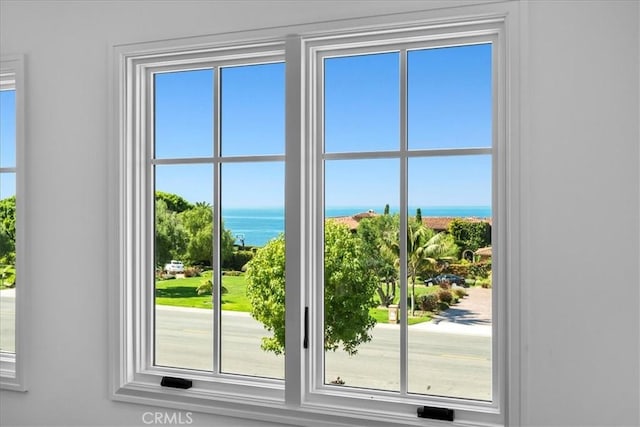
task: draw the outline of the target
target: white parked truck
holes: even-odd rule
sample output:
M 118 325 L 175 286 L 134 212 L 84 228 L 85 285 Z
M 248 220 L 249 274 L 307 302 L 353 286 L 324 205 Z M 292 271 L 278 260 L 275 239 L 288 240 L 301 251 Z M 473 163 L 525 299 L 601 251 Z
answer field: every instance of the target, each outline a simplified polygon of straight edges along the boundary
M 183 273 L 184 271 L 184 266 L 182 262 L 180 261 L 175 260 L 171 260 L 170 263 L 165 264 L 165 266 L 164 270 L 168 273 Z

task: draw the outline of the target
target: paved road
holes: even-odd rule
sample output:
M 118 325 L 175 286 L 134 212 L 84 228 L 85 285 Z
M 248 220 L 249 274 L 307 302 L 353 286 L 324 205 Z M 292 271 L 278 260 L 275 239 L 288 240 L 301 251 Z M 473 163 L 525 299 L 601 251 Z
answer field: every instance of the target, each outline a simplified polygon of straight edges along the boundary
M 491 381 L 491 341 L 490 326 L 485 324 L 467 325 L 440 319 L 435 322 L 409 326 L 409 391 L 413 392 L 478 399 L 490 399 Z M 206 370 L 212 370 L 212 312 L 208 310 L 158 306 L 156 320 L 156 364 Z M 327 353 L 325 360 L 326 382 L 339 377 L 349 386 L 399 390 L 399 329 L 398 325 L 380 324 L 374 328 L 372 341 L 361 346 L 356 356 L 351 357 L 341 351 Z M 261 337 L 268 335 L 262 325 L 245 313 L 224 311 L 222 317 L 222 371 L 230 373 L 282 378 L 284 370 L 284 357 L 265 352 L 260 349 Z M 4 290 L 0 296 L 2 319 L 2 348 L 13 343 L 12 326 L 13 300 Z
M 15 352 L 15 289 L 9 289 L 0 291 L 0 351 Z
M 409 391 L 413 392 L 490 400 L 491 380 L 491 325 L 464 325 L 440 319 L 436 322 L 414 325 L 409 328 Z M 340 377 L 349 386 L 398 390 L 400 358 L 399 343 L 399 325 L 379 324 L 374 328 L 372 341 L 361 346 L 357 355 L 352 357 L 342 351 L 328 352 L 325 359 L 326 382 Z M 157 312 L 157 363 L 166 365 L 208 370 L 212 369 L 212 322 L 211 311 L 159 306 Z M 284 372 L 284 358 L 260 350 L 261 337 L 268 335 L 261 324 L 245 313 L 224 311 L 222 315 L 222 372 L 281 378 Z

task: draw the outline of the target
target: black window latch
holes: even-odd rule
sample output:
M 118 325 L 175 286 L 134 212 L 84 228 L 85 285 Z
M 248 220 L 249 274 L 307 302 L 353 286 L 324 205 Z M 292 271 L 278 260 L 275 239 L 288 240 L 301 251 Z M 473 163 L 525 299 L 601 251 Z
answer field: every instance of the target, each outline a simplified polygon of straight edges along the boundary
M 454 410 L 446 408 L 424 406 L 417 409 L 417 416 L 420 418 L 426 418 L 447 421 L 454 421 Z
M 309 312 L 309 308 L 305 306 L 304 317 L 304 333 L 303 344 L 303 348 L 306 349 L 308 348 L 308 339 L 309 317 L 308 319 Z
M 164 387 L 168 387 L 184 389 L 188 389 L 192 387 L 192 381 L 187 379 L 173 377 L 169 377 L 163 376 L 160 385 Z

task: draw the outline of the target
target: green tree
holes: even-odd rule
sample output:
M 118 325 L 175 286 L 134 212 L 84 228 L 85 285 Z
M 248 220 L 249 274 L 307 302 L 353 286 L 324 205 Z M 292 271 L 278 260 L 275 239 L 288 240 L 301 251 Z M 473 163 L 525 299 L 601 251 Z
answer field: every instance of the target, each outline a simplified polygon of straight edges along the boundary
M 257 320 L 261 322 L 268 331 L 273 333 L 273 337 L 263 337 L 261 346 L 263 350 L 280 354 L 284 353 L 285 337 L 285 243 L 284 234 L 268 242 L 265 246 L 258 250 L 252 260 L 248 263 L 247 272 L 247 296 L 251 303 L 251 315 Z
M 235 240 L 233 235 L 230 230 L 226 230 L 224 227 L 224 223 L 221 222 L 221 244 L 222 258 L 221 260 L 223 265 L 226 265 L 232 262 L 234 258 L 234 244 Z
M 474 251 L 479 248 L 491 245 L 491 227 L 487 221 L 470 221 L 458 218 L 452 220 L 448 228 L 449 233 L 453 238 L 456 244 L 462 250 L 469 250 Z
M 186 251 L 186 260 L 191 264 L 212 265 L 213 247 L 213 214 L 211 206 L 198 204 L 198 205 L 179 214 L 179 217 L 188 235 L 188 241 Z
M 198 202 L 194 205 L 187 202 L 181 197 L 173 194 L 157 192 L 156 205 L 156 265 L 161 265 L 173 258 L 183 260 L 190 264 L 212 265 L 213 251 L 213 209 L 211 205 L 205 202 Z M 222 262 L 226 265 L 233 255 L 233 246 L 234 240 L 232 234 L 222 226 L 221 243 Z M 182 211 L 174 211 L 171 207 L 177 208 Z M 171 205 L 167 204 L 166 200 L 170 201 Z
M 6 259 L 2 263 L 12 264 L 15 257 L 16 224 L 15 218 L 16 208 L 16 196 L 11 197 L 0 200 L 0 259 Z
M 157 266 L 161 266 L 165 263 L 172 259 L 184 259 L 189 241 L 189 236 L 183 225 L 177 213 L 170 210 L 163 199 L 156 200 L 155 213 L 155 262 Z
M 375 319 L 369 315 L 369 310 L 376 306 L 374 295 L 376 291 L 378 279 L 372 270 L 367 267 L 365 254 L 361 240 L 350 232 L 348 227 L 329 220 L 325 222 L 324 295 L 324 306 L 325 350 L 335 350 L 341 347 L 351 355 L 356 354 L 358 345 L 371 340 L 370 332 L 375 324 Z M 252 261 L 248 263 L 247 276 L 248 282 L 247 293 L 252 305 L 251 315 L 264 324 L 265 328 L 274 334 L 262 339 L 262 349 L 279 354 L 284 353 L 285 327 L 284 323 L 285 311 L 284 305 L 285 293 L 285 260 L 284 237 L 280 236 L 258 250 Z
M 367 218 L 360 221 L 357 231 L 357 236 L 361 239 L 365 256 L 365 261 L 369 269 L 373 271 L 379 279 L 377 291 L 382 304 L 386 306 L 393 303 L 395 298 L 396 286 L 396 282 L 398 278 L 397 256 L 391 248 L 393 241 L 397 241 L 397 237 L 399 228 L 399 216 L 397 215 L 385 215 Z
M 184 258 L 188 263 L 211 266 L 213 254 L 213 211 L 212 206 L 207 203 L 196 203 L 195 206 L 182 212 L 178 216 L 188 235 L 188 241 Z
M 156 201 L 161 200 L 165 202 L 167 209 L 171 211 L 176 213 L 180 213 L 193 208 L 194 206 L 179 195 L 164 192 L 160 191 L 155 191 L 155 197 Z
M 421 225 L 422 221 L 422 215 L 421 208 L 417 208 L 416 213 L 416 222 L 420 223 Z
M 370 331 L 376 323 L 375 319 L 369 314 L 369 310 L 377 306 L 374 297 L 378 284 L 378 278 L 368 266 L 366 262 L 367 257 L 360 239 L 353 235 L 347 226 L 331 221 L 326 221 L 325 227 L 324 286 L 324 301 L 325 311 L 324 315 L 325 343 L 325 350 L 337 350 L 341 344 L 343 349 L 350 355 L 356 354 L 358 345 L 371 340 Z

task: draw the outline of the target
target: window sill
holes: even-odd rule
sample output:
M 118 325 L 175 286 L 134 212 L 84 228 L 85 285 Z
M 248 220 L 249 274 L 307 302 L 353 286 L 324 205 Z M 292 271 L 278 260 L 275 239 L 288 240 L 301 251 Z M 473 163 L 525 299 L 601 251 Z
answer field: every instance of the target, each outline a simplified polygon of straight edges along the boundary
M 16 371 L 16 357 L 15 353 L 8 353 L 2 352 L 0 355 L 0 389 L 4 390 L 8 390 L 21 392 L 25 392 L 26 388 L 22 382 L 17 378 Z
M 112 399 L 116 401 L 150 405 L 181 410 L 225 416 L 236 418 L 276 423 L 281 425 L 306 426 L 343 426 L 364 425 L 373 427 L 380 426 L 439 426 L 441 422 L 417 417 L 417 409 L 420 405 L 408 405 L 406 412 L 385 411 L 385 405 L 373 404 L 379 409 L 371 409 L 371 402 L 363 402 L 362 406 L 347 405 L 341 406 L 334 403 L 327 404 L 312 402 L 304 402 L 298 406 L 286 405 L 282 399 L 256 396 L 256 394 L 231 394 L 227 392 L 215 392 L 196 385 L 189 390 L 169 389 L 150 382 L 134 381 L 117 388 L 112 394 Z M 500 426 L 504 424 L 496 421 L 496 414 L 487 407 L 485 413 L 474 407 L 467 410 L 456 408 L 456 421 L 447 425 L 469 426 L 473 425 L 492 426 Z

